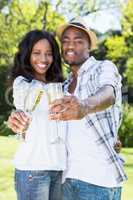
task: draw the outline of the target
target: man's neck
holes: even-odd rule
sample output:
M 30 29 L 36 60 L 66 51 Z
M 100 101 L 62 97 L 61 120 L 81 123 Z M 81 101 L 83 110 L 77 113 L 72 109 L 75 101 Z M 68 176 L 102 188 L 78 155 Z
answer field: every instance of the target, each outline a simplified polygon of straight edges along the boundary
M 72 77 L 71 82 L 68 89 L 69 93 L 72 93 L 70 94 L 74 93 L 74 91 L 76 87 L 77 83 L 78 71 L 80 68 L 80 66 L 74 65 L 72 66 L 71 67 L 72 76 L 71 79 Z
M 81 67 L 86 61 L 89 57 L 89 54 L 84 61 L 85 62 L 83 62 L 78 65 L 70 65 L 72 74 L 74 78 L 77 78 L 78 74 L 78 72 Z
M 71 66 L 72 77 L 73 76 L 75 78 L 77 78 L 78 74 L 78 70 L 81 68 L 78 66 Z

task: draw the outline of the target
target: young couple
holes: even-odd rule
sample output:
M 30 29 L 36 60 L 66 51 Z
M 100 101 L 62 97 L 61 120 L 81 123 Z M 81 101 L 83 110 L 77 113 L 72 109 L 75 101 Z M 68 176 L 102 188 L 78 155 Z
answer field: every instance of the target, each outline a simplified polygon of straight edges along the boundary
M 123 169 L 123 161 L 118 153 L 116 152 L 114 147 L 117 142 L 117 134 L 121 119 L 121 78 L 115 65 L 111 62 L 107 60 L 103 61 L 98 61 L 88 53 L 96 47 L 96 37 L 95 33 L 91 31 L 80 18 L 58 27 L 57 34 L 61 42 L 62 56 L 65 62 L 70 66 L 71 72 L 68 78 L 64 83 L 64 90 L 67 95 L 60 99 L 54 101 L 51 105 L 49 110 L 48 102 L 46 93 L 48 84 L 52 82 L 63 82 L 63 78 L 61 64 L 61 60 L 57 43 L 53 37 L 45 31 L 34 30 L 27 33 L 20 43 L 15 58 L 12 70 L 13 88 L 14 104 L 19 111 L 12 113 L 8 120 L 9 127 L 15 132 L 19 132 L 19 130 L 26 127 L 28 123 L 30 124 L 25 134 L 25 138 L 15 156 L 14 162 L 15 168 L 15 184 L 18 200 L 114 200 L 121 200 L 121 190 L 122 182 L 127 179 Z M 38 104 L 32 114 L 32 121 L 29 123 L 29 119 L 24 111 L 24 102 L 29 89 L 33 91 L 32 96 L 34 91 L 41 86 L 42 91 L 44 91 L 38 102 Z M 50 124 L 53 119 L 56 123 L 57 119 L 63 121 L 67 129 L 63 129 L 66 140 L 52 144 L 50 141 Z M 62 171 L 64 171 L 63 176 L 64 182 L 62 186 Z M 54 114 L 50 115 L 51 111 Z

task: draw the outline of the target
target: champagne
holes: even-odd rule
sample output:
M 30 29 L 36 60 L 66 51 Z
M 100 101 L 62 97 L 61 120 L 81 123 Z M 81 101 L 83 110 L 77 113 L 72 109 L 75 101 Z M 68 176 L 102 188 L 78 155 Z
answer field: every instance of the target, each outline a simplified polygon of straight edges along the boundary
M 28 90 L 24 100 L 24 111 L 25 113 L 29 118 L 30 119 L 28 124 L 27 124 L 25 128 L 19 131 L 19 134 L 25 134 L 25 132 L 28 128 L 30 124 L 30 123 L 32 120 L 32 113 L 36 108 L 39 103 L 44 92 L 42 89 L 42 87 L 40 88 L 39 89 L 37 85 L 37 88 L 30 87 L 29 90 Z
M 62 83 L 52 83 L 48 84 L 48 98 L 49 104 L 53 102 L 54 100 L 58 99 L 63 98 L 63 96 Z
M 61 121 L 55 120 L 56 121 L 51 121 L 50 126 L 51 124 L 50 129 L 50 138 L 51 144 L 59 143 L 62 142 L 62 131 L 63 125 Z M 53 102 L 54 100 L 58 99 L 63 98 L 63 94 L 62 83 L 49 83 L 48 85 L 48 89 L 47 91 L 49 104 Z M 56 131 L 54 128 L 56 125 Z M 55 113 L 50 113 L 51 115 Z

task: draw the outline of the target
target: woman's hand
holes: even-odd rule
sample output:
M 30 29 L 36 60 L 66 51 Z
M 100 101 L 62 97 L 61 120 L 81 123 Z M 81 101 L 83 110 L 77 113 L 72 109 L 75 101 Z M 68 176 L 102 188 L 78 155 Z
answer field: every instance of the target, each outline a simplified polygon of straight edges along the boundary
M 21 133 L 22 131 L 23 129 L 24 131 L 29 124 L 30 120 L 30 119 L 26 116 L 24 112 L 20 110 L 15 110 L 17 111 L 13 111 L 9 117 L 7 122 L 7 126 L 14 132 L 17 133 Z

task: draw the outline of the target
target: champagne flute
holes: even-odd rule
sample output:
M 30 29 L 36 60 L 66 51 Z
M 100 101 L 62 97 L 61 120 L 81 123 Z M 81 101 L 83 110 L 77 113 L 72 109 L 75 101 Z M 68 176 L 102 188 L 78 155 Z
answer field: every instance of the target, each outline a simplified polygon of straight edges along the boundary
M 49 83 L 48 86 L 47 90 L 48 96 L 48 98 L 49 104 L 53 102 L 54 100 L 58 99 L 63 98 L 64 94 L 63 95 L 62 83 L 58 82 L 59 83 Z M 60 143 L 62 141 L 61 132 L 62 130 L 61 121 L 55 120 L 53 121 L 51 121 L 51 127 L 50 125 L 51 135 L 51 143 Z M 56 133 L 55 135 L 54 126 L 56 122 Z M 50 114 L 52 114 L 51 112 Z
M 53 102 L 54 100 L 58 99 L 63 98 L 64 94 L 63 95 L 62 83 L 58 82 L 56 83 L 49 83 L 48 86 L 48 98 L 49 104 Z
M 34 83 L 29 87 L 29 88 L 26 95 L 25 94 L 24 105 L 24 109 L 23 109 L 25 113 L 29 118 L 30 119 L 29 122 L 25 128 L 19 131 L 18 135 L 17 133 L 17 138 L 20 139 L 22 139 L 22 141 L 25 137 L 25 132 L 28 128 L 30 124 L 30 123 L 32 120 L 32 113 L 36 108 L 39 103 L 44 92 L 42 88 L 42 85 L 40 88 L 37 84 L 36 88 L 34 87 L 32 87 Z

